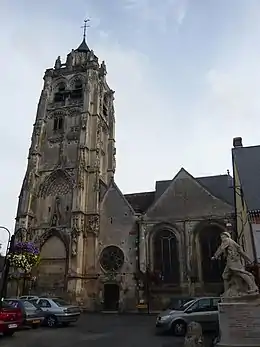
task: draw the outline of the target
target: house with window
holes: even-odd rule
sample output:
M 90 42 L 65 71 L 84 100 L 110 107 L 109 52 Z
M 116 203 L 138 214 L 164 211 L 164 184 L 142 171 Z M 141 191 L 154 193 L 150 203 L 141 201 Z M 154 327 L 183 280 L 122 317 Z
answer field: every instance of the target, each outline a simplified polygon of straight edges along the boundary
M 260 262 L 260 187 L 259 183 L 260 171 L 260 146 L 253 146 L 245 147 L 243 146 L 241 137 L 237 137 L 233 139 L 232 159 L 234 178 L 234 198 L 237 229 L 237 239 L 253 261 Z

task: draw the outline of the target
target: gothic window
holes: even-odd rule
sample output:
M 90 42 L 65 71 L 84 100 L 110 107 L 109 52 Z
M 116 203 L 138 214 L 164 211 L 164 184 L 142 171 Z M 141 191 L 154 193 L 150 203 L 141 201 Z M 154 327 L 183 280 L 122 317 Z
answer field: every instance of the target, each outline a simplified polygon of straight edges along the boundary
M 82 98 L 83 94 L 83 88 L 81 80 L 76 80 L 74 86 L 74 88 L 71 93 L 71 98 L 75 99 L 79 99 Z
M 54 102 L 60 102 L 65 101 L 66 97 L 66 86 L 64 82 L 62 82 L 57 86 L 57 90 L 54 96 Z
M 199 238 L 201 250 L 201 255 L 202 273 L 203 281 L 209 283 L 213 283 L 222 282 L 222 273 L 224 269 L 225 263 L 223 257 L 221 259 L 213 261 L 211 259 L 220 244 L 220 235 L 222 230 L 217 226 L 209 226 L 202 230 L 199 235 Z
M 108 108 L 109 100 L 108 102 L 108 97 L 105 93 L 103 103 L 103 114 L 106 118 L 108 115 Z
M 54 173 L 49 176 L 43 185 L 41 189 L 40 196 L 44 197 L 51 196 L 60 196 L 68 194 L 71 190 L 71 185 L 69 180 L 64 174 L 62 171 L 55 171 Z
M 119 247 L 115 246 L 107 246 L 102 252 L 100 258 L 100 264 L 101 266 L 105 271 L 114 272 L 118 271 L 123 265 L 124 263 L 124 254 L 122 250 Z
M 64 120 L 62 116 L 56 116 L 58 117 L 54 117 L 53 130 L 55 131 L 59 131 L 63 130 Z
M 166 230 L 162 230 L 156 234 L 153 241 L 154 257 L 154 269 L 156 273 L 159 273 L 161 280 L 166 283 L 173 284 L 178 284 L 180 279 L 179 266 L 178 245 L 176 237 L 172 231 Z

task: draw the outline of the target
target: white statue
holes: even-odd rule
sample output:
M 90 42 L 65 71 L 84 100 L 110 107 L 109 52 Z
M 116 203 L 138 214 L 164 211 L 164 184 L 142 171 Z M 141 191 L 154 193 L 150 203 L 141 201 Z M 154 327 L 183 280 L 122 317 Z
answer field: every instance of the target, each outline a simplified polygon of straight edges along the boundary
M 242 249 L 240 245 L 233 240 L 228 232 L 223 232 L 221 235 L 221 244 L 214 255 L 211 259 L 214 260 L 218 259 L 223 253 L 226 259 L 226 266 L 222 275 L 224 282 L 224 291 L 223 296 L 237 296 L 251 294 L 255 294 L 259 293 L 258 287 L 255 282 L 254 276 L 249 272 L 245 270 L 245 268 L 242 258 L 247 262 L 251 263 L 250 259 L 247 255 Z

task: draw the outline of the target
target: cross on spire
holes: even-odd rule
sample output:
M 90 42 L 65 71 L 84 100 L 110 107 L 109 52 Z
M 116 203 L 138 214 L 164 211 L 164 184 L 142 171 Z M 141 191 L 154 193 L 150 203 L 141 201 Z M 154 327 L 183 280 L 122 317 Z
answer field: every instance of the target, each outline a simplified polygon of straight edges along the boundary
M 86 36 L 86 32 L 88 27 L 89 27 L 91 26 L 86 24 L 91 21 L 89 20 L 91 19 L 85 19 L 84 21 L 84 25 L 80 28 L 83 28 L 83 40 L 85 40 Z

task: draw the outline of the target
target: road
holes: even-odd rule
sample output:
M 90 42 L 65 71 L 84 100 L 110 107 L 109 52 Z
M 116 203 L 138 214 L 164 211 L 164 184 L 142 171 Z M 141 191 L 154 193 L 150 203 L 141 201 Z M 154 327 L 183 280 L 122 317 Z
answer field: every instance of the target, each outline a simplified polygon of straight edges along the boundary
M 43 328 L 36 330 L 29 329 L 18 332 L 11 338 L 4 338 L 0 337 L 0 343 L 1 347 L 18 347 L 22 346 L 31 347 L 47 347 L 51 346 L 60 347 L 69 347 L 73 346 L 82 347 L 92 347 L 115 346 L 119 344 L 123 347 L 178 347 L 183 345 L 183 338 L 179 338 L 171 336 L 158 336 L 154 334 L 155 316 L 139 315 L 91 314 L 83 314 L 79 321 L 75 325 L 70 327 L 53 329 Z

